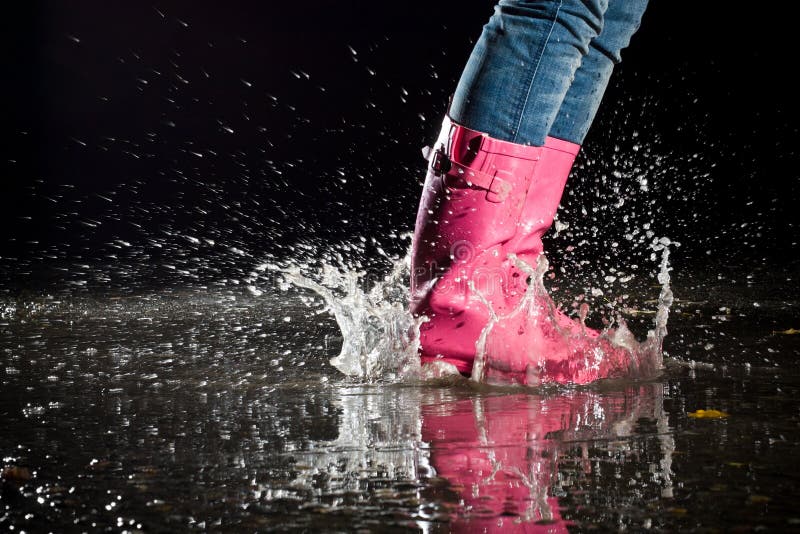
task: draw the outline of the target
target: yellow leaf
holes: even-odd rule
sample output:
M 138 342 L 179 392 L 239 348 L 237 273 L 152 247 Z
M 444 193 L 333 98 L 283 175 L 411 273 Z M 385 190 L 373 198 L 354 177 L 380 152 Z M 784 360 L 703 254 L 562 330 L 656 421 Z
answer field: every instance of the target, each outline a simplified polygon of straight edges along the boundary
M 701 409 L 694 412 L 687 413 L 690 418 L 705 419 L 719 419 L 728 417 L 730 415 L 728 413 L 721 411 L 712 409 L 708 410 L 703 410 Z
M 781 331 L 773 331 L 773 334 L 777 334 L 792 335 L 800 334 L 800 330 L 793 328 L 789 328 L 789 329 Z

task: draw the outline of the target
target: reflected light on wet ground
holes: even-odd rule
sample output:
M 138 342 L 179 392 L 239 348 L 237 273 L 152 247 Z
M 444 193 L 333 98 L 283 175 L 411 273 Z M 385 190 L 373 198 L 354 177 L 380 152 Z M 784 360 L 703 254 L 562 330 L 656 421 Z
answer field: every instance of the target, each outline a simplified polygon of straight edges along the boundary
M 670 329 L 673 352 L 663 375 L 655 381 L 603 383 L 590 387 L 519 391 L 476 387 L 468 383 L 359 384 L 343 377 L 327 363 L 342 341 L 328 316 L 309 314 L 305 301 L 283 293 L 260 295 L 188 290 L 184 292 L 4 302 L 0 333 L 3 363 L 0 369 L 3 465 L 0 526 L 33 532 L 47 529 L 155 531 L 342 530 L 438 532 L 476 530 L 561 532 L 567 529 L 612 529 L 797 528 L 800 518 L 796 511 L 800 379 L 795 365 L 799 339 L 775 327 L 786 322 L 786 306 L 771 309 L 765 298 L 758 325 L 732 309 L 724 322 L 709 319 L 715 311 L 701 306 L 679 308 Z M 699 409 L 720 409 L 727 417 L 691 417 Z M 697 335 L 712 324 L 714 335 Z

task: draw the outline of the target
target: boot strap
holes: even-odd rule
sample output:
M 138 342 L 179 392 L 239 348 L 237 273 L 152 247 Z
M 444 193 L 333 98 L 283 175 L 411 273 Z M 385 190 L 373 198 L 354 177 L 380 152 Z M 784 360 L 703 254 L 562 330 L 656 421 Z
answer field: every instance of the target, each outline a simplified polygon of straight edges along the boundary
M 449 158 L 441 148 L 434 152 L 431 162 L 431 169 L 441 176 L 446 187 L 451 188 L 468 188 L 485 190 L 487 201 L 495 203 L 503 202 L 508 196 L 512 188 L 511 184 L 496 175 L 472 169 Z

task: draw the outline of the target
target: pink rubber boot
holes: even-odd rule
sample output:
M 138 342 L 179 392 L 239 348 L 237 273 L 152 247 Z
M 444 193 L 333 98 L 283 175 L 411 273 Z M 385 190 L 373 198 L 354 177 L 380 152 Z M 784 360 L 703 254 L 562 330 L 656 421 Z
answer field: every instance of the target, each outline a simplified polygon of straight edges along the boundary
M 461 373 L 470 374 L 475 354 L 475 343 L 489 318 L 487 307 L 476 295 L 476 291 L 485 297 L 496 311 L 510 311 L 519 299 L 519 284 L 509 284 L 510 265 L 505 246 L 516 234 L 528 190 L 542 151 L 541 147 L 519 145 L 498 140 L 458 125 L 445 118 L 439 138 L 429 158 L 429 166 L 416 221 L 411 260 L 411 312 L 430 318 L 420 329 L 423 364 L 438 360 L 453 364 Z
M 531 296 L 520 306 L 528 287 L 528 276 L 508 254 L 513 254 L 533 268 L 542 250 L 541 237 L 551 225 L 579 145 L 549 137 L 544 147 L 520 145 L 499 140 L 461 126 L 446 118 L 432 154 L 419 208 L 412 247 L 411 312 L 430 319 L 420 327 L 422 364 L 441 361 L 453 364 L 462 374 L 472 373 L 477 340 L 491 318 L 487 304 L 500 319 L 492 328 L 486 342 L 486 356 L 478 370 L 478 378 L 496 382 L 533 385 L 550 381 L 584 383 L 620 372 L 629 354 L 556 310 L 546 293 Z
M 626 374 L 633 359 L 629 351 L 611 343 L 612 331 L 602 336 L 596 331 L 570 318 L 558 309 L 548 294 L 540 287 L 534 287 L 514 311 L 499 316 L 488 335 L 485 344 L 485 363 L 476 371 L 481 374 L 478 378 L 489 383 L 535 385 L 549 382 L 585 384 L 601 378 L 618 377 Z M 541 237 L 551 226 L 570 171 L 580 147 L 575 143 L 547 137 L 521 216 L 517 234 L 504 247 L 507 253 L 512 253 L 531 268 L 536 268 L 538 259 L 543 250 Z M 528 288 L 528 276 L 512 262 L 509 279 L 513 285 L 509 291 L 515 295 L 524 294 Z

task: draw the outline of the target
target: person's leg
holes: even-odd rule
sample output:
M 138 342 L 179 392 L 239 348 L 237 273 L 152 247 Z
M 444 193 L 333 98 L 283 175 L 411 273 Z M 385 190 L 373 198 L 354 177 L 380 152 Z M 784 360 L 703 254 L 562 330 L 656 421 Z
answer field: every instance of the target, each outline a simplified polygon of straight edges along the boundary
M 469 373 L 475 353 L 475 344 L 488 319 L 488 311 L 478 295 L 488 300 L 497 314 L 511 310 L 525 290 L 523 277 L 507 259 L 508 253 L 518 250 L 533 258 L 542 247 L 537 235 L 550 226 L 563 186 L 561 177 L 537 181 L 536 222 L 524 222 L 528 234 L 537 234 L 524 240 L 514 239 L 521 225 L 520 215 L 537 167 L 552 175 L 552 164 L 538 165 L 547 134 L 590 41 L 600 33 L 607 0 L 500 0 L 476 45 L 459 81 L 447 118 L 433 152 L 415 227 L 412 256 L 411 311 L 430 318 L 421 328 L 423 363 L 440 357 Z M 571 163 L 578 148 L 565 145 L 559 152 Z M 514 249 L 506 250 L 506 243 L 515 243 Z
M 576 154 L 595 116 L 615 65 L 621 61 L 621 50 L 628 45 L 633 34 L 638 28 L 649 0 L 609 0 L 603 19 L 603 27 L 599 35 L 590 41 L 588 50 L 574 74 L 545 140 L 538 166 L 538 173 L 547 179 L 538 182 L 535 194 L 529 194 L 520 219 L 527 225 L 527 231 L 519 233 L 507 248 L 533 266 L 542 248 L 541 237 L 551 225 Z
M 533 302 L 544 312 L 530 320 L 521 300 L 528 290 L 527 273 L 520 270 L 514 256 L 534 267 L 542 250 L 541 236 L 549 229 L 579 144 L 551 137 L 552 128 L 592 40 L 602 33 L 608 0 L 567 0 L 541 1 L 501 0 L 474 50 L 458 86 L 438 140 L 430 155 L 428 173 L 419 207 L 412 246 L 411 312 L 430 319 L 420 327 L 421 358 L 424 364 L 448 363 L 477 380 L 487 377 L 532 384 L 546 381 L 583 382 L 609 375 L 628 360 L 627 353 L 566 317 L 550 315 L 551 304 L 545 295 Z M 591 359 L 593 373 L 573 373 L 573 362 Z M 482 337 L 492 312 L 503 319 L 493 327 L 491 338 Z M 582 90 L 592 92 L 587 80 Z
M 500 0 L 474 48 L 460 79 L 450 106 L 450 117 L 458 124 L 487 134 L 493 138 L 514 143 L 541 146 L 549 132 L 584 55 L 588 52 L 590 43 L 601 31 L 608 0 Z
M 639 25 L 648 0 L 610 0 L 604 15 L 604 24 L 600 35 L 591 41 L 588 53 L 577 70 L 546 138 L 536 168 L 536 173 L 520 216 L 521 230 L 503 249 L 531 265 L 535 265 L 542 250 L 541 238 L 551 225 L 576 154 L 594 118 L 614 66 L 620 61 L 620 50 L 626 46 Z M 547 294 L 543 293 L 529 301 L 530 309 L 521 310 L 499 321 L 485 339 L 484 360 L 473 369 L 473 377 L 481 380 L 533 384 L 549 381 L 585 383 L 599 378 L 624 375 L 636 366 L 630 354 L 608 342 L 609 337 L 603 336 L 559 312 Z M 513 292 L 515 279 L 517 294 L 528 288 L 511 268 L 508 293 Z
M 632 36 L 640 26 L 642 16 L 647 6 L 648 0 L 610 0 L 604 16 L 604 24 L 599 36 L 590 42 L 589 51 L 584 57 L 564 98 L 557 115 L 549 131 L 548 136 L 578 144 L 582 143 L 594 119 L 614 67 L 621 62 L 621 50 L 628 46 Z

